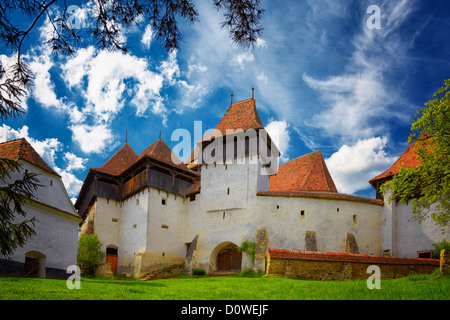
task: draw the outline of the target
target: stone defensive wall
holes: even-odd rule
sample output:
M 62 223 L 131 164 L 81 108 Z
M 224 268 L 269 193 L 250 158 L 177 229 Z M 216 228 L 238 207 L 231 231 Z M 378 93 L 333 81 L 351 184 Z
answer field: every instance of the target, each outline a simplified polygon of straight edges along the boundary
M 381 279 L 390 279 L 404 277 L 413 274 L 430 274 L 440 267 L 443 255 L 441 255 L 441 260 L 437 259 L 411 258 L 344 253 L 301 251 L 294 250 L 274 249 L 269 248 L 267 259 L 267 274 L 270 276 L 283 276 L 291 278 L 321 280 L 339 280 L 366 279 L 373 273 L 368 270 L 369 266 L 374 265 L 380 267 Z

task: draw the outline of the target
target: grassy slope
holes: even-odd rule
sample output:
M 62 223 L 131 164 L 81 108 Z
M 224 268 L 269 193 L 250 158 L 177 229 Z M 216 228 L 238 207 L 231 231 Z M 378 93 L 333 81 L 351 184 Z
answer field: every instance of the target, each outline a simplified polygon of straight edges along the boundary
M 450 296 L 450 277 L 439 278 L 421 275 L 393 280 L 381 280 L 381 290 L 368 290 L 365 280 L 324 282 L 318 281 L 294 280 L 283 278 L 247 278 L 231 277 L 215 278 L 211 277 L 174 279 L 149 281 L 127 280 L 95 279 L 83 278 L 81 282 L 81 289 L 68 290 L 65 280 L 9 278 L 0 278 L 0 299 L 13 300 L 56 300 L 60 299 L 81 300 L 100 300 L 104 299 L 113 300 L 119 299 L 124 300 L 128 299 L 137 300 L 142 299 L 153 300 L 157 299 L 170 300 L 257 300 L 337 300 L 341 299 L 352 300 L 380 299 L 395 300 L 403 299 L 420 300 L 448 300 Z

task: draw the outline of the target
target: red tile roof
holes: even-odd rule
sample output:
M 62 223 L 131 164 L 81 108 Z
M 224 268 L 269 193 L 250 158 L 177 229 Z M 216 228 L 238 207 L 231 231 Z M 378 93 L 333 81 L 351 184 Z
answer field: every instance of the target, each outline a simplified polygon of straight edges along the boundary
M 0 143 L 0 158 L 10 159 L 16 161 L 23 160 L 44 170 L 54 175 L 59 176 L 39 155 L 31 145 L 27 142 L 25 138 L 20 138 L 22 139 L 18 139 Z
M 418 145 L 415 140 L 405 151 L 389 169 L 377 176 L 373 178 L 369 181 L 372 186 L 376 187 L 378 181 L 386 180 L 392 178 L 396 174 L 398 174 L 400 169 L 402 166 L 407 167 L 416 167 L 422 162 L 418 157 L 417 152 L 415 151 Z
M 236 131 L 241 129 L 242 131 L 246 131 L 250 129 L 254 129 L 255 130 L 264 128 L 261 120 L 257 110 L 255 100 L 252 98 L 245 100 L 241 101 L 230 104 L 230 105 L 224 115 L 215 128 L 211 133 L 205 135 L 202 139 L 209 141 L 212 137 L 223 136 L 227 135 L 227 129 Z
M 361 263 L 380 264 L 417 265 L 417 264 L 434 265 L 439 266 L 440 261 L 436 259 L 410 258 L 401 257 L 383 256 L 360 254 L 324 252 L 300 251 L 268 248 L 268 254 L 271 259 L 289 259 L 302 260 L 317 261 L 340 262 L 352 262 Z
M 93 168 L 93 170 L 115 176 L 119 175 L 137 161 L 139 157 L 135 151 L 131 147 L 128 143 L 125 143 L 105 164 L 98 168 Z
M 161 138 L 160 138 L 141 153 L 138 160 L 139 160 L 145 157 L 148 157 L 186 172 L 194 173 L 186 167 L 186 166 L 177 155 L 173 153 L 173 152 Z
M 294 159 L 279 166 L 277 174 L 270 177 L 270 182 L 269 191 L 323 191 L 337 193 L 338 191 L 328 170 L 322 155 L 320 151 L 316 151 L 309 154 Z
M 364 202 L 373 204 L 383 206 L 383 201 L 375 199 L 368 198 L 345 194 L 332 192 L 312 191 L 261 191 L 256 194 L 259 196 L 282 197 L 291 197 L 310 198 L 314 198 L 336 200 L 340 200 L 360 202 Z
M 263 128 L 263 125 L 257 110 L 256 108 L 256 104 L 254 99 L 249 99 L 234 103 L 229 106 L 226 112 L 218 124 L 215 129 L 221 131 L 224 136 L 227 129 L 232 129 L 234 130 L 241 129 L 245 131 L 249 129 L 259 129 Z

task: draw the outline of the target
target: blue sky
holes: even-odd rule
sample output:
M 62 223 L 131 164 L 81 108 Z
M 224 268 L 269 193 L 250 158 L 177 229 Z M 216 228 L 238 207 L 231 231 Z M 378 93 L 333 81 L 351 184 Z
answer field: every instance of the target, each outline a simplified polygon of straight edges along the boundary
M 407 140 L 415 114 L 450 75 L 450 2 L 446 0 L 415 1 L 381 0 L 362 1 L 358 0 L 295 0 L 291 1 L 261 1 L 265 11 L 263 18 L 263 37 L 252 50 L 233 45 L 226 30 L 219 28 L 224 16 L 213 8 L 212 1 L 198 1 L 197 6 L 200 21 L 193 25 L 181 22 L 182 41 L 179 51 L 167 53 L 156 40 L 148 23 L 141 20 L 139 27 L 124 30 L 123 37 L 129 48 L 128 54 L 98 50 L 87 40 L 74 57 L 54 56 L 42 42 L 48 36 L 49 24 L 43 17 L 27 42 L 24 53 L 36 77 L 34 86 L 23 103 L 27 113 L 0 123 L 0 141 L 25 137 L 41 155 L 61 176 L 71 197 L 76 198 L 89 168 L 102 166 L 125 142 L 125 132 L 128 131 L 128 142 L 138 154 L 155 141 L 161 130 L 161 137 L 172 148 L 180 142 L 171 140 L 172 132 L 179 128 L 190 130 L 193 138 L 194 121 L 202 121 L 203 130 L 214 127 L 225 112 L 233 91 L 235 101 L 249 99 L 254 85 L 257 108 L 265 126 L 278 142 L 283 162 L 316 150 L 321 150 L 339 192 L 374 197 L 374 191 L 367 181 L 387 169 L 407 147 Z M 380 7 L 381 29 L 368 29 L 366 22 L 373 15 L 366 10 L 371 4 Z M 90 22 L 85 1 L 66 1 L 68 6 L 76 4 L 81 28 Z M 11 53 L 1 48 L 0 59 L 6 65 Z

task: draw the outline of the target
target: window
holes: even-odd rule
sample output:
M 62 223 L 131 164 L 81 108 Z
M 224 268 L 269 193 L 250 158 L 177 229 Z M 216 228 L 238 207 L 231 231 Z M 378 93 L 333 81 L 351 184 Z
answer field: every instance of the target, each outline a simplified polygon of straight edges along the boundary
M 53 184 L 53 180 L 50 180 L 50 186 L 54 185 Z
M 133 229 L 136 229 L 137 227 L 137 225 L 135 223 L 133 226 Z
M 163 225 L 162 223 L 161 228 L 167 229 L 170 227 L 168 225 L 164 224 Z
M 420 258 L 432 259 L 432 250 L 428 250 L 426 251 L 418 251 L 417 253 L 417 257 Z
M 277 205 L 277 209 L 279 209 L 279 205 Z
M 112 222 L 118 222 L 118 218 L 112 218 Z
M 161 203 L 162 205 L 166 205 L 167 198 L 166 200 L 166 198 L 162 198 Z
M 356 215 L 353 215 L 353 227 L 356 227 L 357 226 L 357 222 Z
M 139 204 L 139 198 L 137 198 L 136 201 L 136 206 L 140 205 Z
M 231 194 L 230 193 L 230 188 L 227 188 L 227 195 Z
M 337 208 L 337 212 L 339 212 L 339 208 Z
M 301 222 L 305 222 L 305 211 L 303 210 L 301 210 L 300 216 L 300 220 Z

